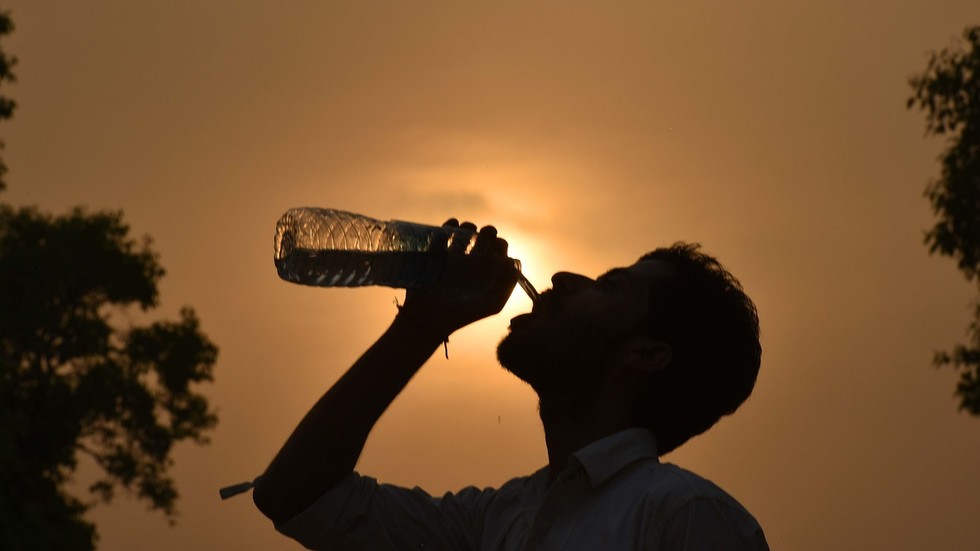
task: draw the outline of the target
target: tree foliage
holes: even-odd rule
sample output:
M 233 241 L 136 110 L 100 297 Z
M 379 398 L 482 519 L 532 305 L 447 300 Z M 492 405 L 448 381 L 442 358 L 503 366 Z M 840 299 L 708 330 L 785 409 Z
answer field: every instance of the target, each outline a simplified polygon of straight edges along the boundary
M 178 494 L 170 473 L 173 445 L 183 440 L 206 444 L 205 433 L 218 422 L 205 397 L 193 390 L 195 384 L 211 381 L 218 348 L 202 333 L 194 310 L 184 307 L 177 322 L 161 321 L 142 326 L 128 323 L 134 306 L 146 311 L 158 306 L 158 281 L 165 274 L 148 238 L 133 240 L 120 212 L 88 213 L 79 208 L 63 216 L 51 216 L 33 208 L 16 208 L 0 202 L 0 549 L 7 551 L 93 550 L 97 539 L 96 527 L 83 518 L 92 503 L 111 500 L 117 488 L 125 488 L 174 521 Z M 82 455 L 90 457 L 102 472 L 84 501 L 66 491 Z M 0 84 L 13 81 L 11 69 L 17 60 L 0 50 Z M 16 103 L 0 94 L 0 121 L 11 118 Z M 0 12 L 0 38 L 14 29 L 8 12 Z M 0 178 L 7 170 L 0 160 Z
M 907 108 L 917 107 L 925 113 L 927 134 L 946 137 L 947 147 L 940 157 L 941 171 L 939 178 L 928 185 L 925 193 L 938 220 L 924 237 L 930 253 L 953 257 L 968 280 L 977 284 L 980 292 L 980 179 L 980 26 L 965 29 L 963 34 L 966 44 L 959 44 L 931 54 L 926 71 L 909 79 L 914 94 L 908 99 Z M 933 363 L 938 366 L 951 366 L 960 372 L 956 393 L 960 400 L 960 408 L 980 416 L 980 298 L 974 305 L 974 317 L 969 329 L 967 342 L 955 346 L 952 351 L 936 353 Z
M 10 56 L 0 46 L 0 90 L 2 90 L 5 83 L 11 83 L 15 81 L 15 76 L 12 70 L 17 61 L 16 57 Z M 0 120 L 5 120 L 12 117 L 16 104 L 13 100 L 0 93 Z M 0 39 L 13 31 L 14 27 L 9 12 L 0 12 Z M 8 169 L 5 163 L 0 158 L 0 192 L 6 188 L 3 178 Z M 0 150 L 4 148 L 4 143 L 0 139 Z
M 174 444 L 185 439 L 205 444 L 205 432 L 217 423 L 205 397 L 193 391 L 193 384 L 210 381 L 218 350 L 202 332 L 194 310 L 184 307 L 178 320 L 120 327 L 131 314 L 129 306 L 149 310 L 158 304 L 157 283 L 164 273 L 147 237 L 141 243 L 129 237 L 129 229 L 118 212 L 87 213 L 79 208 L 57 218 L 34 209 L 0 205 L 0 466 L 0 549 L 91 549 L 96 531 L 81 516 L 89 506 L 64 492 L 81 455 L 92 457 L 104 476 L 89 488 L 96 500 L 110 501 L 116 488 L 125 488 L 174 519 L 177 490 L 168 473 Z

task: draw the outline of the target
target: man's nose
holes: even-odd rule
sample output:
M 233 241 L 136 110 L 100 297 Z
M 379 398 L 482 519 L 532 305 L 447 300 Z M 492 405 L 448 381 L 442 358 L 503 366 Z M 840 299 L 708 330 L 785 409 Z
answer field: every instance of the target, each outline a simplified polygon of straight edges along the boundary
M 573 294 L 594 283 L 592 279 L 582 275 L 568 272 L 557 272 L 552 277 L 552 287 L 555 292 L 559 294 Z

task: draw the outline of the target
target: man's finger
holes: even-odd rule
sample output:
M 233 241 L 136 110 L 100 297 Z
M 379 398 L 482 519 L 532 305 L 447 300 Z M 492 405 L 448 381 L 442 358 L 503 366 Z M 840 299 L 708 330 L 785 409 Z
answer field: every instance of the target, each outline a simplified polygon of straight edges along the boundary
M 449 245 L 449 253 L 464 254 L 467 250 L 472 240 L 473 233 L 476 233 L 476 225 L 470 222 L 464 222 L 460 225 L 458 230 L 453 231 L 452 239 Z
M 508 252 L 508 243 L 505 239 L 498 238 L 493 241 L 494 252 L 501 256 L 507 256 Z
M 473 253 L 492 253 L 496 251 L 494 241 L 496 240 L 497 232 L 496 228 L 492 226 L 484 226 L 479 232 L 472 250 Z

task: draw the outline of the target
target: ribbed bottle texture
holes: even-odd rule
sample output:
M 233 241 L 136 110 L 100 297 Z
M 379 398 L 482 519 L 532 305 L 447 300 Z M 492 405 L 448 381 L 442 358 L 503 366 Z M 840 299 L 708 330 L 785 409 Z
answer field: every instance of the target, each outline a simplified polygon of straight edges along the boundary
M 319 208 L 296 208 L 286 212 L 277 223 L 275 239 L 275 263 L 280 277 L 285 280 L 311 286 L 342 287 L 378 285 L 400 288 L 424 288 L 437 283 L 444 266 L 447 242 L 454 239 L 473 240 L 474 233 L 468 230 L 437 227 L 398 221 L 383 221 L 339 210 Z

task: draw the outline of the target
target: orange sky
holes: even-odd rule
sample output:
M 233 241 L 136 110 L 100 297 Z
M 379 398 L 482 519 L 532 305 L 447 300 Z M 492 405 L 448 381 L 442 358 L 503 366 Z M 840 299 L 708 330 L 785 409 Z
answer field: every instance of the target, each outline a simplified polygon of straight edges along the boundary
M 712 479 L 740 499 L 760 520 L 774 549 L 974 549 L 980 537 L 979 421 L 956 412 L 954 373 L 930 367 L 932 353 L 965 337 L 972 291 L 950 260 L 928 257 L 921 237 L 931 218 L 922 190 L 940 168 L 934 159 L 943 144 L 924 138 L 924 118 L 904 109 L 908 76 L 924 68 L 928 55 L 980 20 L 976 1 L 828 1 L 796 7 L 787 2 L 254 2 L 8 1 L 17 29 L 4 46 L 19 58 L 16 117 L 2 127 L 9 187 L 0 200 L 60 212 L 72 205 L 123 209 L 136 234 L 152 234 L 165 267 L 160 315 L 173 317 L 184 303 L 196 307 L 206 332 L 221 348 L 215 384 L 206 389 L 221 417 L 210 447 L 181 446 L 175 467 L 182 515 L 175 529 L 127 497 L 93 511 L 105 550 L 294 549 L 244 498 L 219 503 L 216 488 L 258 475 L 306 409 L 386 326 L 402 293 L 387 289 L 323 290 L 279 281 L 271 259 L 274 222 L 290 206 L 332 206 L 380 217 L 439 223 L 451 215 L 497 226 L 540 289 L 559 268 L 594 275 L 674 240 L 699 241 L 733 270 L 760 307 L 765 355 L 758 387 L 742 411 L 666 458 Z M 510 317 L 530 306 L 519 290 L 502 315 L 466 329 L 452 338 L 449 362 L 437 354 L 393 406 L 370 439 L 359 469 L 384 481 L 423 486 L 434 494 L 468 485 L 494 485 L 542 466 L 545 456 L 533 393 L 497 367 L 492 352 Z

